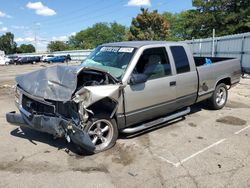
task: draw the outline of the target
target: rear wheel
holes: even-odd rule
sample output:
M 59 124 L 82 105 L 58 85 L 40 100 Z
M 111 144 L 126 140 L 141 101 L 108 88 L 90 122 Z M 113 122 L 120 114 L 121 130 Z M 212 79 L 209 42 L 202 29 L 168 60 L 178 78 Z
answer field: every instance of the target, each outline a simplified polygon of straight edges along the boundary
M 110 118 L 108 115 L 104 114 L 99 114 L 92 118 L 92 119 L 84 129 L 89 136 L 92 142 L 95 146 L 96 148 L 94 152 L 94 153 L 98 153 L 106 150 L 114 146 L 118 137 L 118 131 L 116 122 L 114 119 L 110 119 Z
M 210 105 L 212 109 L 217 110 L 222 109 L 225 105 L 227 101 L 228 96 L 228 92 L 226 84 L 222 83 L 218 85 L 217 85 L 212 97 L 210 99 Z

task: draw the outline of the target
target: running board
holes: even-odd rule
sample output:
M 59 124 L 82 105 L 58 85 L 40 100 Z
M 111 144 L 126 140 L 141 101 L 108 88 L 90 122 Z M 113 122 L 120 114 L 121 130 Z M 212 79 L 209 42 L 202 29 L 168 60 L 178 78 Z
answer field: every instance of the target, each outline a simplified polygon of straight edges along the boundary
M 126 128 L 120 131 L 123 133 L 128 133 L 126 134 L 135 133 L 141 131 L 145 129 L 147 129 L 159 124 L 173 120 L 186 115 L 186 114 L 190 113 L 191 110 L 190 107 L 187 107 L 185 110 L 181 111 L 178 112 L 173 114 L 156 120 L 146 123 L 143 124 L 138 126 L 129 128 Z

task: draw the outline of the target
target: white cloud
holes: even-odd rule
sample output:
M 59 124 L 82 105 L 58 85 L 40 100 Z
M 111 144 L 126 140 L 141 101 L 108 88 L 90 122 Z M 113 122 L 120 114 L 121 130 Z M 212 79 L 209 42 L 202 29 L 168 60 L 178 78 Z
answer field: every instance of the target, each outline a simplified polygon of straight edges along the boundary
M 0 21 L 0 25 L 2 25 L 4 23 Z
M 19 37 L 13 40 L 16 42 L 24 42 L 24 38 Z
M 151 6 L 151 4 L 150 0 L 129 0 L 127 6 Z
M 14 38 L 15 42 L 34 42 L 35 41 L 34 37 L 29 37 L 21 38 L 23 37 L 19 37 L 15 39 Z
M 1 27 L 0 30 L 0 32 L 4 32 L 8 31 L 8 28 L 6 27 Z
M 59 36 L 55 36 L 51 38 L 51 41 L 64 41 L 64 42 L 70 39 L 68 38 L 71 36 L 75 36 L 76 34 L 76 32 L 73 32 L 67 35 Z
M 64 35 L 65 36 L 52 37 L 52 41 L 67 41 L 68 40 L 68 36 Z
M 25 29 L 29 29 L 29 27 L 27 26 L 23 26 L 15 25 L 10 26 L 14 29 L 19 30 Z
M 3 18 L 11 18 L 11 16 L 1 11 L 0 12 L 0 17 Z
M 26 6 L 27 8 L 35 10 L 36 14 L 43 16 L 52 16 L 56 14 L 55 10 L 52 9 L 42 4 L 44 3 L 40 2 L 36 2 L 32 3 L 33 2 L 28 2 L 28 4 Z

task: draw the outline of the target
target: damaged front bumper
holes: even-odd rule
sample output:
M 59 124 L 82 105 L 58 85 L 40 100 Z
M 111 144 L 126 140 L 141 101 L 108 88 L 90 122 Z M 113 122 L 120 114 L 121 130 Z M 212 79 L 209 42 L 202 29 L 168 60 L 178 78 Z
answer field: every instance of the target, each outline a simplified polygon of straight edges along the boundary
M 11 112 L 6 114 L 6 121 L 14 125 L 24 127 L 30 128 L 38 131 L 48 133 L 53 135 L 56 137 L 69 137 L 72 142 L 78 145 L 86 150 L 92 153 L 95 149 L 95 147 L 87 133 L 75 125 L 71 122 L 59 117 L 54 117 L 42 115 L 38 115 L 32 114 L 28 116 L 24 114 L 20 108 L 20 110 L 21 114 L 17 114 L 16 112 Z

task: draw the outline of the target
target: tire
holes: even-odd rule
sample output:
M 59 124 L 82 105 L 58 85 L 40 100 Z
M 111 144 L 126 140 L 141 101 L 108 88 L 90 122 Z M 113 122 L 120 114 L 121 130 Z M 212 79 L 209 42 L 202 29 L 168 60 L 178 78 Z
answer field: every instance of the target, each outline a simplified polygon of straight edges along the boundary
M 93 152 L 94 153 L 98 153 L 109 149 L 114 146 L 118 137 L 118 130 L 116 121 L 114 119 L 110 119 L 109 115 L 102 113 L 101 114 L 97 114 L 89 121 L 87 125 L 84 129 L 89 136 L 93 143 L 95 144 L 96 148 Z
M 211 109 L 216 110 L 222 109 L 225 105 L 227 101 L 228 97 L 228 92 L 226 84 L 222 83 L 221 83 L 217 85 L 215 90 L 212 96 L 209 101 Z

